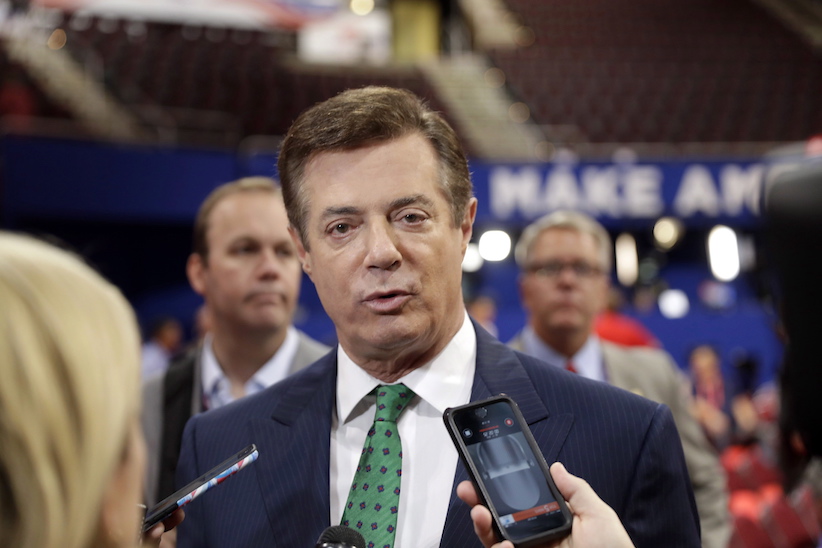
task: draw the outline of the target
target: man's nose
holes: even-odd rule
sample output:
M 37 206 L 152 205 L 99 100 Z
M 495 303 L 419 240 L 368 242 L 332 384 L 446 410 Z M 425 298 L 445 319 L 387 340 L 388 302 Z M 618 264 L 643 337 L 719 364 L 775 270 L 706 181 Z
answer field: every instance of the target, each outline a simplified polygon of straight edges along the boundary
M 573 264 L 567 263 L 569 264 L 562 264 L 557 274 L 557 278 L 558 282 L 568 285 L 577 283 L 580 276 L 575 270 Z
M 258 267 L 258 271 L 261 278 L 276 278 L 280 276 L 282 267 L 282 261 L 275 250 L 269 249 L 265 249 L 261 252 L 260 263 Z
M 366 258 L 367 266 L 382 269 L 389 269 L 393 267 L 402 260 L 402 255 L 398 247 L 397 235 L 391 224 L 388 220 L 383 220 L 370 224 L 367 232 L 368 236 L 366 240 L 367 251 Z

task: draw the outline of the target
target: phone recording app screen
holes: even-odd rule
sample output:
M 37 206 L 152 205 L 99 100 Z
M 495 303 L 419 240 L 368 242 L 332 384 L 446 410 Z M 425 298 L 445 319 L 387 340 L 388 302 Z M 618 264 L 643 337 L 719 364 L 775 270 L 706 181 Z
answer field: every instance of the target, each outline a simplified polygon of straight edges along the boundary
M 525 538 L 561 525 L 563 521 L 560 508 L 545 479 L 537 457 L 533 453 L 522 431 L 510 406 L 504 402 L 498 402 L 459 414 L 457 422 L 462 438 L 486 488 L 492 503 L 500 517 L 500 521 L 512 538 Z

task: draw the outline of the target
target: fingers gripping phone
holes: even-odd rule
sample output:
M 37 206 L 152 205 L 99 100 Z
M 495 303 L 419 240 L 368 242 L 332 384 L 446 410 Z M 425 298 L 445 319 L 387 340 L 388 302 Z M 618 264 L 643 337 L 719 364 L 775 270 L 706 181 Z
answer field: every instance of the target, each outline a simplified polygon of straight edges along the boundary
M 518 548 L 529 548 L 566 536 L 571 530 L 572 516 L 550 475 L 549 468 L 516 403 L 506 395 L 502 394 L 496 397 L 445 410 L 443 417 L 447 428 L 480 498 L 491 512 L 497 534 L 503 540 L 509 540 Z
M 187 485 L 161 501 L 147 512 L 142 529 L 143 533 L 147 532 L 151 528 L 171 515 L 176 509 L 184 506 L 208 490 L 221 483 L 226 479 L 256 460 L 259 454 L 256 445 L 252 444 L 219 464 Z

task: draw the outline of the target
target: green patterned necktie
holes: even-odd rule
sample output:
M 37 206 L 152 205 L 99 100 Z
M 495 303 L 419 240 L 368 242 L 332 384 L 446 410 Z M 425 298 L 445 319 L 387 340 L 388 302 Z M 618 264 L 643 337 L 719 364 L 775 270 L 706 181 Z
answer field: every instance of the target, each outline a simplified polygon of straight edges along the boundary
M 343 515 L 342 524 L 360 532 L 366 541 L 367 548 L 393 548 L 396 530 L 402 470 L 402 450 L 400 437 L 396 422 L 400 414 L 414 396 L 414 392 L 401 384 L 376 387 L 376 410 L 374 424 L 368 432 Z

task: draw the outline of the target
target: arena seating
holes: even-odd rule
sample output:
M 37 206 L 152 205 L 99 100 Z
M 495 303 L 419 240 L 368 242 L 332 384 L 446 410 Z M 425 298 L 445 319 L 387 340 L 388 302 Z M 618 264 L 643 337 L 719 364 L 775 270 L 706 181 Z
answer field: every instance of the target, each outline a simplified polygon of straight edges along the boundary
M 782 477 L 776 466 L 759 446 L 731 446 L 723 452 L 721 460 L 727 475 L 730 494 L 729 507 L 733 522 L 733 534 L 729 548 L 815 548 L 820 534 L 820 526 L 815 511 L 813 498 L 809 486 L 802 485 L 790 494 L 784 493 L 781 485 Z
M 417 68 L 399 67 L 370 70 L 366 67 L 307 65 L 294 62 L 296 51 L 296 34 L 288 30 L 229 29 L 217 27 L 131 21 L 98 17 L 75 17 L 66 13 L 60 25 L 67 33 L 67 46 L 80 63 L 96 60 L 102 67 L 102 78 L 109 90 L 124 103 L 138 110 L 157 106 L 178 124 L 192 123 L 189 118 L 219 113 L 232 117 L 240 135 L 282 135 L 296 116 L 306 108 L 345 89 L 371 84 L 404 87 L 427 99 L 438 109 L 443 110 L 433 90 Z
M 509 86 L 529 105 L 540 124 L 576 124 L 591 142 L 693 142 L 788 141 L 805 139 L 822 128 L 822 66 L 819 55 L 766 11 L 749 0 L 693 0 L 685 3 L 674 0 L 582 0 L 571 2 L 556 0 L 508 0 L 508 5 L 534 31 L 535 43 L 523 49 L 491 52 L 492 59 L 506 73 Z

